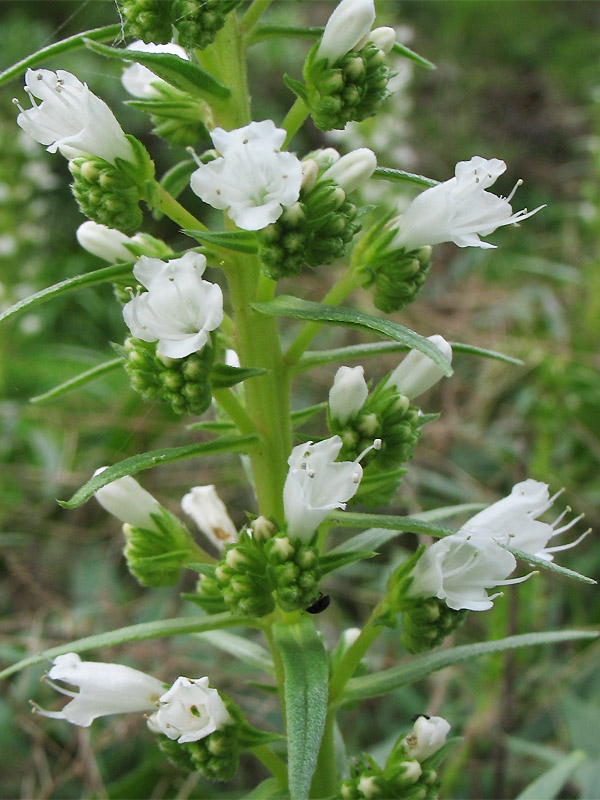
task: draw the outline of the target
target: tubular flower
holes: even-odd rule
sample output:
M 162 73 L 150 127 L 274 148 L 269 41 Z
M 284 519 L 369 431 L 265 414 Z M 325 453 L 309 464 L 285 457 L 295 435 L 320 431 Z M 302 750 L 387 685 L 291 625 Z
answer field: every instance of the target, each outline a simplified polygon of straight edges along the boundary
M 530 212 L 525 209 L 513 214 L 510 203 L 520 182 L 516 184 L 513 190 L 507 198 L 499 197 L 486 191 L 506 169 L 506 163 L 498 159 L 490 159 L 474 156 L 468 161 L 457 163 L 454 177 L 423 192 L 414 199 L 402 216 L 392 222 L 400 227 L 391 247 L 402 247 L 408 252 L 426 245 L 433 245 L 450 241 L 460 247 L 495 248 L 492 244 L 480 240 L 479 236 L 487 236 L 501 226 L 518 223 L 538 212 L 543 205 Z
M 189 252 L 181 257 L 167 262 L 143 256 L 139 259 L 133 271 L 135 278 L 149 290 L 133 297 L 123 309 L 123 316 L 134 337 L 147 342 L 157 341 L 157 353 L 162 356 L 179 359 L 201 350 L 208 341 L 209 333 L 220 325 L 223 317 L 223 299 L 220 287 L 201 278 L 206 266 L 206 258 L 200 254 Z
M 367 398 L 368 394 L 368 387 L 364 377 L 364 367 L 358 366 L 353 368 L 342 365 L 338 370 L 335 376 L 333 385 L 329 393 L 329 408 L 331 416 L 341 425 L 345 425 L 348 421 L 357 415 Z
M 124 665 L 109 663 L 82 661 L 77 653 L 68 653 L 55 658 L 46 681 L 59 692 L 72 698 L 61 711 L 53 712 L 34 706 L 35 711 L 46 717 L 65 720 L 76 725 L 87 727 L 98 717 L 119 713 L 150 711 L 154 709 L 159 698 L 164 693 L 165 685 L 160 681 L 142 672 Z M 67 690 L 53 682 L 58 681 L 80 688 L 78 693 Z
M 32 104 L 31 109 L 23 110 L 17 102 L 20 112 L 16 122 L 24 131 L 37 141 L 47 146 L 49 152 L 54 153 L 58 150 L 69 160 L 79 156 L 93 156 L 114 164 L 117 157 L 129 161 L 134 161 L 132 148 L 118 122 L 107 104 L 91 92 L 86 84 L 67 71 L 59 70 L 55 73 L 46 69 L 36 70 L 27 69 L 25 80 L 25 91 L 29 94 Z M 36 99 L 43 101 L 38 106 Z
M 205 202 L 218 209 L 227 209 L 228 214 L 238 227 L 247 230 L 259 230 L 276 221 L 283 212 L 283 207 L 292 205 L 298 199 L 302 180 L 302 164 L 294 154 L 280 151 L 286 136 L 285 130 L 276 128 L 271 119 L 260 122 L 252 122 L 246 126 L 229 132 L 217 127 L 211 133 L 212 140 L 221 157 L 201 166 L 192 174 L 190 182 L 192 190 Z
M 191 517 L 202 532 L 218 549 L 222 550 L 225 544 L 237 541 L 237 531 L 227 512 L 225 505 L 219 497 L 213 485 L 193 487 L 182 499 L 181 504 L 183 511 Z
M 508 545 L 527 553 L 549 561 L 553 561 L 554 553 L 576 546 L 590 531 L 585 532 L 572 543 L 550 547 L 546 546 L 552 538 L 563 533 L 573 527 L 584 515 L 579 515 L 563 526 L 557 527 L 569 510 L 568 506 L 552 524 L 539 521 L 537 517 L 550 509 L 560 492 L 550 498 L 548 485 L 530 478 L 515 485 L 510 495 L 498 501 L 469 519 L 458 532 L 467 535 L 475 533 L 479 536 L 486 535 L 498 543 Z
M 388 384 L 394 384 L 399 392 L 412 400 L 426 391 L 443 378 L 444 374 L 434 361 L 420 351 L 411 350 L 400 364 L 391 374 L 388 379 Z M 450 345 L 440 334 L 427 337 L 440 351 L 449 364 L 452 362 L 452 350 Z
M 336 435 L 315 444 L 311 442 L 297 446 L 293 449 L 288 461 L 290 467 L 283 490 L 284 514 L 288 526 L 287 530 L 289 537 L 298 537 L 304 541 L 308 541 L 318 526 L 333 509 L 344 509 L 348 500 L 357 492 L 363 473 L 359 461 L 368 451 L 381 446 L 381 441 L 377 440 L 353 462 L 335 462 L 342 447 L 342 439 Z
M 160 89 L 168 86 L 166 82 L 154 74 L 151 70 L 139 63 L 135 63 L 124 69 L 121 80 L 124 88 L 130 94 L 135 97 L 147 99 L 161 97 Z M 127 49 L 151 53 L 165 53 L 177 56 L 184 60 L 190 60 L 184 48 L 174 43 L 160 44 L 148 43 L 138 40 L 128 45 Z
M 148 723 L 151 730 L 165 734 L 169 739 L 176 740 L 182 744 L 200 740 L 231 722 L 231 718 L 217 690 L 209 688 L 209 678 L 205 677 L 195 680 L 185 677 L 179 677 L 167 692 L 161 695 L 158 701 L 158 710 L 149 718 Z
M 153 530 L 157 527 L 152 515 L 162 514 L 162 507 L 156 499 L 148 492 L 131 476 L 125 476 L 109 483 L 95 492 L 95 497 L 102 507 L 118 519 L 123 522 L 139 528 Z M 107 467 L 101 467 L 94 472 L 94 476 L 103 472 Z

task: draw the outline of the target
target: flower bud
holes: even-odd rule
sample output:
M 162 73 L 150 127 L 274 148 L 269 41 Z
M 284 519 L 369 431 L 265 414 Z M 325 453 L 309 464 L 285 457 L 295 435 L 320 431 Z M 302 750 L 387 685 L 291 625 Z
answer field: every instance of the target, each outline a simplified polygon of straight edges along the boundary
M 428 717 L 423 715 L 418 717 L 414 724 L 413 731 L 402 740 L 401 744 L 412 759 L 422 762 L 439 750 L 445 743 L 447 735 L 451 727 L 449 723 L 441 717 L 437 716 Z
M 182 46 L 190 50 L 195 48 L 203 49 L 214 41 L 218 32 L 225 24 L 226 16 L 240 4 L 243 0 L 201 0 L 173 0 L 171 14 L 173 23 L 178 33 L 178 40 Z
M 140 227 L 142 220 L 142 213 L 139 207 L 140 193 L 137 183 L 127 173 L 99 158 L 90 158 L 84 156 L 75 158 L 69 162 L 69 169 L 73 178 L 71 189 L 81 212 L 94 222 L 122 231 L 136 230 Z
M 344 191 L 347 195 L 362 186 L 372 175 L 377 165 L 376 156 L 369 148 L 359 148 L 342 157 L 323 174 L 323 180 L 331 179 L 341 186 Z
M 112 264 L 118 261 L 131 261 L 134 257 L 131 251 L 126 246 L 132 239 L 119 231 L 91 221 L 87 221 L 81 224 L 75 233 L 78 243 L 88 252 Z
M 227 512 L 225 505 L 219 497 L 213 485 L 193 487 L 183 498 L 181 504 L 183 511 L 191 516 L 202 533 L 221 551 L 227 542 L 235 542 L 237 538 L 237 530 Z
M 390 52 L 396 40 L 396 33 L 394 29 L 390 27 L 379 27 L 372 30 L 369 35 L 369 40 L 381 51 L 386 54 Z
M 401 363 L 388 378 L 388 384 L 394 385 L 398 391 L 410 399 L 417 397 L 437 383 L 445 375 L 438 365 L 430 358 L 418 350 L 411 350 Z M 441 335 L 434 335 L 427 338 L 438 348 L 449 365 L 452 360 L 452 348 Z
M 343 426 L 359 412 L 368 396 L 368 388 L 364 376 L 364 367 L 358 366 L 353 368 L 342 366 L 338 370 L 335 376 L 333 385 L 329 393 L 329 409 L 331 417 L 337 420 L 339 424 Z
M 171 41 L 172 31 L 170 8 L 171 3 L 160 0 L 117 0 L 117 4 L 124 30 L 125 35 L 134 37 L 148 43 L 167 43 Z
M 316 54 L 317 59 L 325 58 L 330 64 L 334 64 L 339 58 L 354 48 L 369 32 L 375 17 L 375 10 L 373 0 L 342 0 L 332 13 L 327 23 Z
M 135 527 L 156 530 L 157 526 L 153 517 L 162 513 L 163 508 L 151 494 L 142 488 L 138 482 L 130 476 L 125 476 L 109 483 L 95 492 L 95 498 L 103 508 L 123 522 Z M 94 477 L 102 472 L 108 467 L 101 467 L 94 472 Z

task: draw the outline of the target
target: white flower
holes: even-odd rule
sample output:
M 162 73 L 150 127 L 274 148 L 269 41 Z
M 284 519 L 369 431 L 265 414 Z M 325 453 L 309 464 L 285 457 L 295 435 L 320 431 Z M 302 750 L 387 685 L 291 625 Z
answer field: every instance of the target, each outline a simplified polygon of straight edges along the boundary
M 467 534 L 474 532 L 478 535 L 487 535 L 495 541 L 515 548 L 549 561 L 553 560 L 555 552 L 569 549 L 577 545 L 590 531 L 584 532 L 578 539 L 568 544 L 551 547 L 546 546 L 552 538 L 563 533 L 573 527 L 584 515 L 579 515 L 563 526 L 557 527 L 570 509 L 566 508 L 552 524 L 541 522 L 537 518 L 551 507 L 559 492 L 551 498 L 547 484 L 531 479 L 515 484 L 510 495 L 498 501 L 469 519 L 460 529 L 460 533 Z
M 123 522 L 129 524 L 134 527 L 155 530 L 156 524 L 151 515 L 162 514 L 162 505 L 134 479 L 130 476 L 124 476 L 109 483 L 95 492 L 95 498 L 103 508 Z M 94 472 L 94 477 L 104 471 L 108 467 L 101 467 Z
M 388 379 L 388 383 L 394 384 L 400 393 L 411 399 L 416 398 L 437 383 L 445 375 L 438 365 L 431 359 L 423 353 L 417 350 L 411 350 L 396 369 L 392 372 Z M 452 361 L 452 349 L 448 342 L 440 335 L 434 335 L 427 338 L 438 348 L 449 365 Z
M 333 64 L 341 57 L 354 48 L 368 35 L 375 18 L 374 0 L 342 0 L 334 10 L 329 18 L 316 54 L 317 59 L 326 58 L 329 63 Z
M 160 97 L 160 88 L 168 86 L 166 82 L 157 76 L 148 68 L 138 62 L 124 69 L 121 80 L 126 91 L 133 96 L 146 99 Z M 127 49 L 137 51 L 153 53 L 168 53 L 185 60 L 190 60 L 184 48 L 174 43 L 160 44 L 148 43 L 138 40 L 128 45 Z
M 296 156 L 288 152 L 279 152 L 286 135 L 285 130 L 276 128 L 271 119 L 260 122 L 252 122 L 244 127 L 229 132 L 217 127 L 211 133 L 212 140 L 222 157 L 201 166 L 192 174 L 190 182 L 192 190 L 205 202 L 218 209 L 227 209 L 228 214 L 238 227 L 247 230 L 259 230 L 276 221 L 282 213 L 284 206 L 292 205 L 298 198 L 302 180 L 302 164 Z
M 376 156 L 369 148 L 360 148 L 345 155 L 338 160 L 324 172 L 322 179 L 333 179 L 340 185 L 346 194 L 349 194 L 366 183 L 373 173 L 377 165 Z
M 420 715 L 414 724 L 413 731 L 404 738 L 401 743 L 410 757 L 421 762 L 428 758 L 440 749 L 445 743 L 447 735 L 451 727 L 449 723 L 442 717 Z
M 371 42 L 386 54 L 390 52 L 396 41 L 396 31 L 390 27 L 379 27 L 372 30 L 369 35 L 369 41 Z
M 294 447 L 287 461 L 290 467 L 283 490 L 284 515 L 288 525 L 287 529 L 289 537 L 299 537 L 304 541 L 308 541 L 316 529 L 332 510 L 345 508 L 347 500 L 355 495 L 362 477 L 362 468 L 358 461 L 371 449 L 381 447 L 381 440 L 376 440 L 373 446 L 365 450 L 354 462 L 334 462 L 342 447 L 342 439 L 336 435 L 315 444 L 311 442 Z
M 76 237 L 80 245 L 88 252 L 110 263 L 114 263 L 118 261 L 131 261 L 135 258 L 126 245 L 132 243 L 132 239 L 119 231 L 92 221 L 86 221 L 80 225 L 76 232 Z
M 237 530 L 227 512 L 226 507 L 216 492 L 214 485 L 195 486 L 182 499 L 181 504 L 183 511 L 192 517 L 197 526 L 214 545 L 220 549 L 227 543 L 237 541 Z
M 149 726 L 153 731 L 163 733 L 171 739 L 183 743 L 197 741 L 209 735 L 230 722 L 231 718 L 217 690 L 208 687 L 209 679 L 205 677 L 195 680 L 185 677 L 179 677 L 168 691 L 159 698 L 157 711 L 149 720 Z
M 368 387 L 364 378 L 364 367 L 358 366 L 353 368 L 342 365 L 338 370 L 335 376 L 333 385 L 329 393 L 329 407 L 331 416 L 343 425 L 358 414 L 368 396 Z
M 117 158 L 133 161 L 132 148 L 119 124 L 107 104 L 91 92 L 86 85 L 69 72 L 60 69 L 55 73 L 46 69 L 36 70 L 27 69 L 25 80 L 25 88 L 32 102 L 32 108 L 24 111 L 19 104 L 20 113 L 17 118 L 17 124 L 36 141 L 48 146 L 47 150 L 52 153 L 58 150 L 69 160 L 79 156 L 95 156 L 114 164 Z M 37 106 L 36 99 L 43 101 Z
M 134 337 L 150 342 L 157 341 L 157 353 L 170 358 L 182 358 L 202 349 L 208 340 L 210 332 L 219 326 L 223 318 L 223 299 L 220 287 L 201 278 L 206 266 L 205 256 L 189 251 L 180 258 L 165 262 L 155 258 L 141 257 L 134 268 L 133 273 L 136 278 L 149 291 L 136 295 L 123 309 L 123 316 Z
M 433 245 L 443 242 L 453 242 L 460 247 L 492 248 L 496 246 L 480 240 L 478 235 L 487 236 L 501 226 L 517 223 L 535 214 L 543 205 L 530 212 L 523 210 L 513 214 L 510 202 L 519 184 L 517 183 L 508 198 L 499 197 L 486 191 L 506 169 L 506 163 L 497 159 L 488 160 L 476 155 L 468 161 L 456 163 L 455 177 L 424 191 L 415 198 L 401 217 L 394 221 L 400 228 L 392 244 L 410 251 L 425 245 Z
M 69 653 L 55 658 L 52 667 L 49 672 L 47 682 L 59 692 L 72 698 L 62 710 L 57 712 L 46 711 L 34 705 L 35 711 L 49 718 L 62 719 L 79 726 L 88 727 L 96 718 L 111 714 L 153 710 L 165 687 L 162 682 L 142 672 L 124 665 L 109 663 L 82 661 L 77 653 Z M 79 693 L 66 690 L 52 681 L 60 681 L 79 688 Z
M 477 534 L 465 535 L 459 532 L 439 540 L 425 550 L 417 562 L 411 573 L 413 579 L 407 594 L 413 597 L 435 597 L 446 602 L 448 607 L 455 610 L 466 609 L 477 611 L 487 610 L 492 607 L 493 601 L 499 594 L 488 596 L 486 590 L 496 586 L 519 582 L 524 579 L 504 580 L 516 568 L 516 561 L 514 556 L 486 535 Z

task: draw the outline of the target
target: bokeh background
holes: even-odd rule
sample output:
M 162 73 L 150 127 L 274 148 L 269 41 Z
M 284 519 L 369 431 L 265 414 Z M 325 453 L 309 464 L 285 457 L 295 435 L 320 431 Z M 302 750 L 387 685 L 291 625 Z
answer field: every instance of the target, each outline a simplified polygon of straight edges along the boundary
M 496 188 L 505 196 L 519 177 L 524 180 L 512 207 L 548 206 L 518 229 L 503 228 L 491 237 L 497 251 L 436 247 L 431 278 L 415 304 L 395 318 L 423 333 L 497 349 L 523 360 L 523 367 L 458 355 L 455 376 L 427 395 L 424 409 L 443 413 L 427 427 L 393 509 L 402 514 L 463 502 L 490 502 L 507 493 L 515 482 L 531 476 L 565 492 L 557 505 L 570 504 L 598 531 L 600 487 L 600 215 L 600 4 L 572 0 L 549 2 L 474 0 L 377 0 L 378 23 L 396 26 L 399 40 L 438 65 L 432 72 L 399 58 L 395 93 L 380 116 L 327 139 L 308 123 L 294 142 L 299 152 L 331 143 L 343 150 L 366 144 L 376 150 L 380 163 L 444 180 L 452 175 L 455 162 L 476 155 L 503 158 L 509 167 Z M 176 589 L 146 591 L 137 586 L 123 565 L 120 526 L 92 501 L 76 511 L 64 511 L 56 504 L 85 482 L 95 468 L 156 447 L 184 444 L 199 437 L 167 409 L 144 405 L 129 387 L 125 374 L 113 373 L 77 391 L 43 403 L 30 400 L 75 375 L 115 356 L 109 342 L 122 342 L 126 330 L 110 287 L 72 293 L 2 326 L 0 342 L 0 514 L 2 554 L 0 657 L 7 664 L 39 649 L 94 633 L 157 618 L 197 613 L 179 597 L 194 584 L 186 577 Z M 445 764 L 442 796 L 456 798 L 511 798 L 564 755 L 579 747 L 589 756 L 559 796 L 567 798 L 600 798 L 600 647 L 570 645 L 488 657 L 438 673 L 426 681 L 342 714 L 348 752 L 383 756 L 415 712 L 442 713 L 465 740 Z M 30 715 L 28 699 L 51 708 L 56 696 L 38 681 L 43 670 L 32 667 L 5 683 L 0 706 L 0 750 L 3 760 L 2 798 L 235 798 L 264 775 L 249 758 L 232 784 L 214 787 L 181 773 L 157 756 L 155 742 L 137 715 L 109 718 L 85 730 Z M 3 307 L 62 279 L 103 265 L 76 245 L 75 230 L 83 220 L 69 192 L 66 161 L 20 135 L 11 98 L 26 99 L 19 80 L 0 91 L 0 303 Z M 600 608 L 597 589 L 545 575 L 508 589 L 490 613 L 471 615 L 453 643 L 466 643 L 530 631 L 595 626 Z M 242 663 L 234 662 L 201 636 L 128 645 L 92 654 L 95 658 L 125 662 L 170 681 L 180 674 L 202 675 L 240 701 L 254 724 L 277 725 L 271 694 L 249 686 L 265 677 Z M 23 2 L 0 2 L 0 67 L 4 68 L 40 47 L 76 32 L 119 21 L 111 0 Z M 328 642 L 366 618 L 389 570 L 416 542 L 409 536 L 385 547 L 381 557 L 329 579 L 324 587 L 334 600 L 319 620 Z M 189 486 L 214 482 L 238 524 L 253 502 L 236 458 L 182 462 L 142 474 L 143 485 L 175 512 Z M 111 105 L 126 130 L 142 138 L 163 172 L 187 153 L 173 152 L 151 134 L 144 116 L 125 105 L 119 66 L 82 50 L 43 65 L 72 70 Z M 308 42 L 270 40 L 249 51 L 254 118 L 282 119 L 293 98 L 280 78 L 283 70 L 298 77 Z M 273 22 L 323 25 L 334 3 L 278 1 L 269 12 Z M 325 399 L 335 367 L 316 370 L 296 385 L 295 408 Z M 600 570 L 600 544 L 593 537 L 561 557 L 562 564 L 596 578 Z M 318 301 L 333 281 L 335 269 L 313 271 L 284 289 Z M 388 631 L 369 658 L 373 667 L 390 666 L 403 657 L 395 632 Z M 369 191 L 401 208 L 415 192 L 378 181 Z M 186 246 L 173 224 L 148 218 L 144 228 L 180 247 Z M 350 334 L 327 330 L 316 343 L 331 346 L 355 341 Z M 397 363 L 393 356 L 366 365 L 369 377 L 380 377 Z M 373 311 L 369 296 L 357 294 L 353 303 Z

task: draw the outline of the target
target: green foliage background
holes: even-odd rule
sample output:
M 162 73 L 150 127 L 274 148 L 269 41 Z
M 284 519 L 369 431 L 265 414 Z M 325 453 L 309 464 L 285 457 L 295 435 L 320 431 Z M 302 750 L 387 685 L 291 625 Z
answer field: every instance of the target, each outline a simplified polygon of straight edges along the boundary
M 457 161 L 475 154 L 506 159 L 509 175 L 498 190 L 507 195 L 514 179 L 525 179 L 514 206 L 549 206 L 517 230 L 504 228 L 492 237 L 498 251 L 437 247 L 430 282 L 401 320 L 422 333 L 499 349 L 525 360 L 522 368 L 464 357 L 456 359 L 457 374 L 429 396 L 427 411 L 442 410 L 441 420 L 429 425 L 395 506 L 402 514 L 458 502 L 493 501 L 527 476 L 548 482 L 598 530 L 600 489 L 599 263 L 600 89 L 600 5 L 586 2 L 378 1 L 378 23 L 401 26 L 400 39 L 437 64 L 437 71 L 415 70 L 400 98 L 390 100 L 388 114 L 361 125 L 361 134 L 382 163 L 445 180 Z M 154 447 L 184 444 L 193 437 L 168 411 L 143 405 L 119 372 L 55 401 L 32 405 L 27 399 L 114 355 L 106 342 L 123 340 L 124 323 L 107 287 L 73 294 L 3 327 L 0 343 L 0 454 L 0 512 L 3 567 L 0 657 L 7 663 L 48 646 L 110 628 L 195 611 L 179 600 L 179 590 L 142 591 L 123 569 L 120 527 L 92 502 L 71 513 L 60 510 L 54 499 L 68 497 L 99 466 Z M 376 758 L 388 750 L 404 722 L 417 712 L 443 713 L 466 741 L 446 764 L 442 797 L 513 797 L 534 778 L 575 747 L 589 754 L 561 797 L 600 797 L 600 648 L 571 646 L 487 657 L 346 713 L 343 722 L 351 755 L 367 748 Z M 203 798 L 236 796 L 261 775 L 249 759 L 234 782 L 218 789 L 182 775 L 158 758 L 154 742 L 136 715 L 99 721 L 89 731 L 30 716 L 27 699 L 50 706 L 54 698 L 38 681 L 41 670 L 30 669 L 13 680 L 0 703 L 0 749 L 10 767 L 2 779 L 1 797 Z M 24 95 L 17 83 L 0 94 L 0 302 L 5 305 L 63 278 L 99 267 L 97 260 L 77 247 L 73 233 L 82 220 L 69 193 L 66 162 L 19 137 L 10 98 Z M 491 613 L 473 614 L 455 641 L 463 643 L 528 631 L 597 625 L 600 605 L 596 588 L 565 583 L 545 575 L 508 590 Z M 275 719 L 270 694 L 245 686 L 260 675 L 226 657 L 199 636 L 104 650 L 98 658 L 126 662 L 165 679 L 208 674 L 216 686 L 240 700 L 252 721 Z M 47 0 L 42 4 L 2 2 L 1 68 L 57 38 L 117 20 L 113 3 Z M 217 458 L 176 464 L 144 475 L 144 485 L 174 511 L 189 485 L 215 482 L 238 523 L 253 501 L 233 456 L 224 474 Z M 298 72 L 307 43 L 271 41 L 253 49 L 251 69 L 255 117 L 281 119 L 293 99 L 280 78 L 282 69 Z M 364 619 L 386 577 L 378 560 L 349 568 L 326 585 L 334 601 L 320 623 L 330 643 L 340 630 Z M 72 70 L 113 107 L 126 130 L 141 137 L 165 170 L 165 146 L 148 134 L 144 118 L 122 104 L 119 67 L 85 51 L 44 66 Z M 323 24 L 332 4 L 280 0 L 271 10 L 273 20 Z M 297 386 L 297 407 L 323 400 L 335 369 L 320 368 Z M 560 562 L 595 578 L 600 573 L 600 546 L 591 538 Z M 302 297 L 319 300 L 332 278 L 325 269 L 305 276 Z M 401 655 L 393 631 L 383 636 L 373 660 L 390 667 Z M 146 229 L 177 244 L 177 232 L 163 220 Z M 384 550 L 389 564 L 415 543 L 409 537 Z M 322 134 L 308 126 L 300 150 L 323 144 Z M 328 330 L 320 344 L 341 345 L 340 332 Z M 396 363 L 392 355 L 376 366 L 381 375 Z M 368 297 L 355 300 L 371 311 Z

